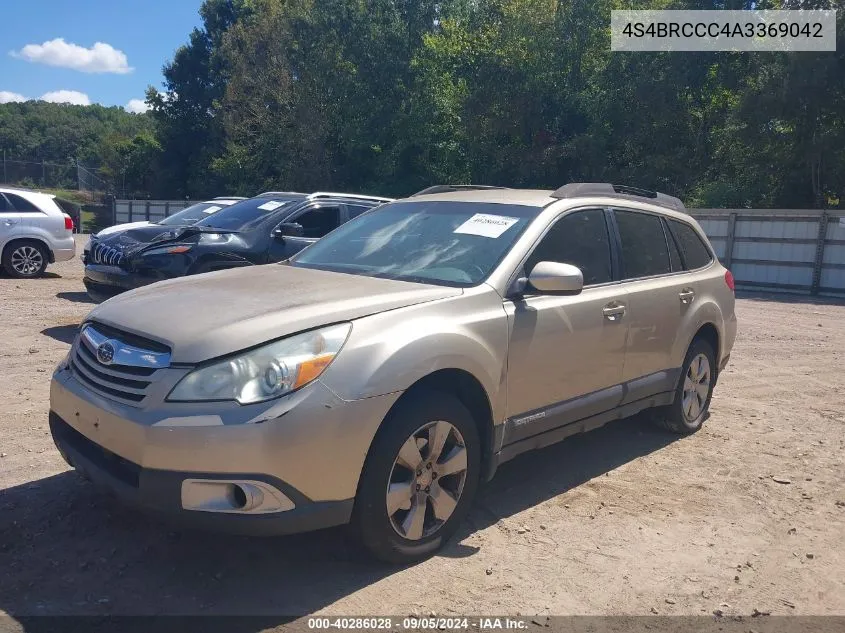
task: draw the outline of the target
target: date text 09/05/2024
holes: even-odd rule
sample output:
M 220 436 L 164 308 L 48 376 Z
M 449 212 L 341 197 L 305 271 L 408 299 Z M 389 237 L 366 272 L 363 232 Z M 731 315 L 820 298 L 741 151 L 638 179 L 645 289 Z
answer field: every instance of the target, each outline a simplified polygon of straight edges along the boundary
M 528 621 L 519 618 L 501 617 L 406 617 L 402 618 L 380 617 L 316 617 L 308 618 L 307 625 L 309 629 L 316 630 L 344 629 L 351 630 L 392 630 L 397 629 L 412 630 L 522 630 L 528 628 Z

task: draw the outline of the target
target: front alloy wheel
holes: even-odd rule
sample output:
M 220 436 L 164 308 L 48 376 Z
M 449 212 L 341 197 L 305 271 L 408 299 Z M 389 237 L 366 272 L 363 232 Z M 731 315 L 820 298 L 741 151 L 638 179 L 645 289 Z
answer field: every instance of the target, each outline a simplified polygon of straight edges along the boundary
M 467 473 L 467 453 L 462 435 L 451 423 L 443 421 L 435 421 L 422 426 L 410 436 L 402 446 L 394 462 L 386 494 L 387 511 L 393 529 L 401 536 L 409 540 L 416 541 L 433 534 L 452 516 L 462 495 Z
M 438 550 L 457 529 L 470 507 L 479 481 L 481 466 L 479 431 L 473 416 L 456 397 L 448 393 L 420 389 L 403 397 L 386 416 L 370 448 L 358 486 L 352 521 L 360 539 L 375 556 L 387 562 L 404 563 L 421 560 Z

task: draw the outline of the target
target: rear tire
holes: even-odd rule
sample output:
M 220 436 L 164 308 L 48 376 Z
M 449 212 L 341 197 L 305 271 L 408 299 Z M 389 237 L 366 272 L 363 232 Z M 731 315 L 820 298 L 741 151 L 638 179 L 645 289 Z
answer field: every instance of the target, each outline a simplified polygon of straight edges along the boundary
M 716 378 L 716 368 L 715 353 L 710 343 L 703 339 L 695 339 L 690 346 L 683 363 L 681 375 L 675 394 L 674 402 L 670 405 L 654 409 L 653 418 L 658 425 L 673 433 L 690 434 L 699 430 L 707 416 Z
M 40 243 L 29 240 L 23 240 L 9 244 L 5 249 L 2 256 L 2 265 L 5 271 L 12 277 L 22 279 L 39 277 L 43 275 L 47 265 L 49 255 L 47 249 Z
M 465 406 L 451 394 L 427 390 L 409 396 L 388 414 L 370 449 L 359 483 L 352 520 L 353 527 L 364 546 L 377 558 L 390 563 L 406 563 L 419 561 L 435 553 L 455 532 L 470 509 L 479 482 L 481 457 L 479 436 L 475 421 Z

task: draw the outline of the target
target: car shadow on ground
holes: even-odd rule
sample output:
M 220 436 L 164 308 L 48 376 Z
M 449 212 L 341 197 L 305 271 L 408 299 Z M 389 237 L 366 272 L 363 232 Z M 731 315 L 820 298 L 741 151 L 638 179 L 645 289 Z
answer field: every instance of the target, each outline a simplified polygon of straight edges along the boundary
M 46 271 L 37 277 L 27 278 L 22 278 L 14 277 L 1 268 L 0 269 L 0 279 L 5 279 L 12 280 L 23 283 L 32 282 L 36 282 L 40 280 L 60 279 L 63 277 L 57 273 Z
M 342 528 L 280 538 L 250 538 L 195 532 L 181 532 L 117 504 L 75 473 L 70 471 L 7 489 L 0 496 L 0 609 L 14 616 L 39 615 L 177 614 L 244 615 L 269 616 L 255 622 L 254 631 L 284 623 L 287 617 L 311 613 L 401 570 L 371 561 Z M 463 528 L 438 556 L 458 558 L 474 555 L 476 549 L 459 543 L 469 534 L 561 494 L 619 466 L 664 447 L 678 437 L 654 429 L 639 417 L 633 417 L 516 459 L 502 466 L 493 481 L 483 488 Z M 19 621 L 25 630 L 28 620 Z
M 46 328 L 40 333 L 56 340 L 69 345 L 72 344 L 74 339 L 79 331 L 79 324 L 72 324 L 70 325 L 54 326 Z
M 76 303 L 88 303 L 93 305 L 97 303 L 90 298 L 86 292 L 72 291 L 74 292 L 60 292 L 56 294 L 57 298 Z

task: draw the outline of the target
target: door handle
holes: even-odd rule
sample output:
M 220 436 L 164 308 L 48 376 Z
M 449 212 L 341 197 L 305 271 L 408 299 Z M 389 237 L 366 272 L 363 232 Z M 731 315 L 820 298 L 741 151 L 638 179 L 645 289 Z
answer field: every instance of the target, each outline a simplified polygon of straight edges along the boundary
M 679 296 L 681 303 L 686 304 L 691 303 L 695 296 L 694 290 L 690 288 L 685 288 L 679 292 Z
M 606 305 L 602 310 L 602 315 L 610 321 L 615 321 L 621 318 L 624 314 L 626 310 L 625 305 L 617 302 L 613 302 Z

